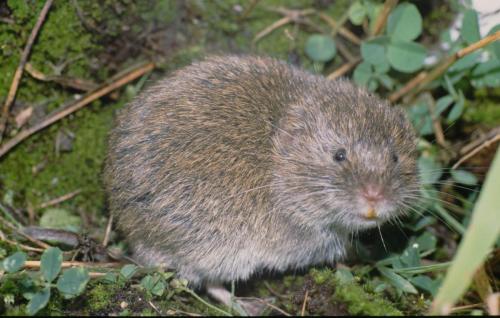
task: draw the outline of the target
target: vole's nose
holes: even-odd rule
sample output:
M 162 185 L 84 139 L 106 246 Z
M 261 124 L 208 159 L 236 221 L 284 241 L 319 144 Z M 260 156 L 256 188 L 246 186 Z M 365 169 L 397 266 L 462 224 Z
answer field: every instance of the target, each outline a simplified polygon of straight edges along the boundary
M 374 204 L 382 200 L 383 198 L 383 194 L 382 187 L 380 186 L 375 185 L 371 184 L 368 184 L 362 189 L 361 194 L 368 202 Z

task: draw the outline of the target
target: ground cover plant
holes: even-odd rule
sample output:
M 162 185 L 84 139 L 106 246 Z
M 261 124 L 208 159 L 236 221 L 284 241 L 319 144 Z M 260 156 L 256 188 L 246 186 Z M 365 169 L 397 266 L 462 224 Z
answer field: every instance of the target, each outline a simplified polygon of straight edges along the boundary
M 479 15 L 470 4 L 453 1 L 431 2 L 383 0 L 335 1 L 322 0 L 280 1 L 162 1 L 140 2 L 123 0 L 91 1 L 8 1 L 0 2 L 0 105 L 0 310 L 1 314 L 121 314 L 154 315 L 239 314 L 192 290 L 171 271 L 141 267 L 128 257 L 126 246 L 114 230 L 106 206 L 101 177 L 107 135 L 116 111 L 153 80 L 209 53 L 231 52 L 263 54 L 277 57 L 333 79 L 343 76 L 405 108 L 419 136 L 419 167 L 422 186 L 419 205 L 410 207 L 410 216 L 356 237 L 354 256 L 336 267 L 320 266 L 305 271 L 263 276 L 233 286 L 236 297 L 256 297 L 267 303 L 267 314 L 297 315 L 350 314 L 354 315 L 467 314 L 498 314 L 500 206 L 500 158 L 497 150 L 500 132 L 500 23 L 481 35 Z M 455 35 L 449 27 L 456 18 L 463 22 Z

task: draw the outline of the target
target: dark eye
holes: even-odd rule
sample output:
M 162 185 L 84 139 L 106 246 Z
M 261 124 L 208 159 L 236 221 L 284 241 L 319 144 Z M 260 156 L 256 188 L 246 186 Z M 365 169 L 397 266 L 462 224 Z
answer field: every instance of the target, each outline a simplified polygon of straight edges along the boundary
M 338 162 L 341 162 L 347 159 L 346 154 L 346 150 L 342 148 L 342 149 L 337 150 L 334 155 L 334 159 Z
M 394 163 L 397 163 L 399 160 L 398 156 L 396 154 L 392 154 L 392 159 Z

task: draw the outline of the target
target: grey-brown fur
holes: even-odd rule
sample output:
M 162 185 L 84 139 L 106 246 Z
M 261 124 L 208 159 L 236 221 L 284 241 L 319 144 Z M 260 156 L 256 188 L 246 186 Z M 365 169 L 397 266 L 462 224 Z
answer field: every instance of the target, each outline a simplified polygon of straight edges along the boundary
M 418 187 L 414 157 L 415 139 L 412 129 L 403 112 L 345 80 L 330 81 L 270 58 L 223 56 L 210 58 L 177 71 L 144 91 L 122 110 L 109 142 L 110 148 L 105 170 L 105 179 L 110 201 L 110 208 L 118 227 L 132 246 L 136 259 L 146 265 L 161 265 L 177 269 L 179 275 L 195 285 L 247 279 L 251 274 L 264 268 L 279 271 L 289 268 L 301 268 L 315 263 L 330 262 L 344 257 L 352 233 L 360 229 L 374 226 L 402 212 L 403 204 L 408 204 Z M 379 221 L 363 220 L 360 214 L 365 207 L 359 198 L 359 190 L 366 183 L 383 184 L 387 204 L 379 205 Z M 346 148 L 348 161 L 336 163 L 332 156 L 338 148 Z

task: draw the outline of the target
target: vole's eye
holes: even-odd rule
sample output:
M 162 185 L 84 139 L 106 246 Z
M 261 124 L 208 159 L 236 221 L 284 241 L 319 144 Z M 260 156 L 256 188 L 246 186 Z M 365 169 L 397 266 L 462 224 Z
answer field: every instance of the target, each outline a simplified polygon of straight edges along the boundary
M 346 150 L 342 148 L 335 152 L 334 157 L 335 161 L 340 162 L 341 162 L 347 159 L 346 154 Z
M 395 164 L 396 163 L 399 161 L 399 157 L 395 154 L 392 154 L 392 160 Z

